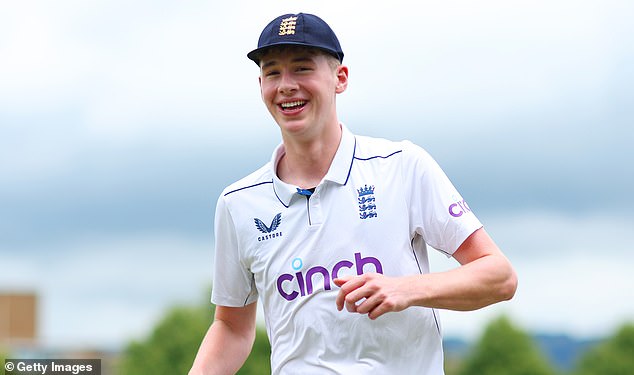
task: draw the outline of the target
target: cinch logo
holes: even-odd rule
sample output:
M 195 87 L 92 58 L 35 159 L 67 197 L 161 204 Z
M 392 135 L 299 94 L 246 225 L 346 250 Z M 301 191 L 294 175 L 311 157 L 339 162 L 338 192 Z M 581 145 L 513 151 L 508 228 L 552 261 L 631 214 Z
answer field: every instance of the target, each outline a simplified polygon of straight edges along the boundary
M 306 275 L 300 271 L 303 266 L 303 261 L 299 258 L 295 258 L 291 263 L 292 268 L 297 271 L 294 275 L 288 274 L 282 274 L 277 279 L 277 289 L 281 296 L 290 302 L 299 296 L 303 297 L 313 293 L 313 275 L 320 274 L 323 280 L 324 290 L 331 290 L 331 281 L 337 278 L 340 270 L 343 268 L 351 269 L 354 267 L 357 275 L 364 275 L 364 266 L 370 264 L 374 266 L 374 271 L 383 275 L 382 264 L 376 257 L 369 257 L 363 258 L 360 253 L 355 253 L 354 263 L 348 260 L 342 260 L 336 263 L 330 272 L 324 266 L 314 266 L 307 270 Z
M 469 207 L 464 199 L 462 199 L 452 204 L 448 207 L 448 211 L 452 217 L 459 217 L 466 213 L 471 212 L 470 208 Z
M 257 229 L 261 232 L 265 234 L 264 236 L 259 236 L 258 241 L 268 240 L 269 239 L 282 236 L 282 232 L 272 233 L 278 228 L 281 223 L 281 213 L 278 213 L 273 219 L 269 228 L 259 218 L 254 218 L 255 225 Z

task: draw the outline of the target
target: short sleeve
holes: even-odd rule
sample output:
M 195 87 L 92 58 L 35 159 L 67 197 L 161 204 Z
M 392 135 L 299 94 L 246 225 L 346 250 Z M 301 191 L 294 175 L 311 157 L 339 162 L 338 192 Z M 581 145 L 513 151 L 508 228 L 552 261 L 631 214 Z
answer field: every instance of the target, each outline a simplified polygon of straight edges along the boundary
M 410 234 L 415 235 L 420 235 L 428 245 L 448 255 L 452 255 L 470 234 L 483 226 L 436 161 L 422 148 L 405 140 L 403 149 L 404 153 L 403 175 L 409 207 L 410 221 Z
M 234 223 L 225 196 L 221 196 L 217 202 L 214 225 L 215 231 L 215 245 L 214 270 L 212 292 L 212 303 L 223 306 L 238 307 L 244 306 L 256 301 L 258 296 L 253 275 L 242 260 L 239 242 Z

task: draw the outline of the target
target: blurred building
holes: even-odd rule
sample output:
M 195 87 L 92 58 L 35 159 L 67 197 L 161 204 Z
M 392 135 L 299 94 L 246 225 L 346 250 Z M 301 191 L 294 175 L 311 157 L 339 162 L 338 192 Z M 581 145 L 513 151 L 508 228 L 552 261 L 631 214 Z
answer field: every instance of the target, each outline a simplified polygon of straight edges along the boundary
M 31 292 L 14 292 L 0 291 L 0 354 L 5 354 L 13 358 L 27 359 L 32 358 L 87 359 L 100 358 L 102 367 L 101 375 L 111 375 L 116 373 L 120 353 L 92 348 L 61 348 L 48 346 L 41 343 L 38 334 L 38 296 Z
M 0 346 L 8 347 L 21 346 L 31 346 L 36 344 L 37 336 L 37 296 L 33 293 L 4 293 L 0 292 Z

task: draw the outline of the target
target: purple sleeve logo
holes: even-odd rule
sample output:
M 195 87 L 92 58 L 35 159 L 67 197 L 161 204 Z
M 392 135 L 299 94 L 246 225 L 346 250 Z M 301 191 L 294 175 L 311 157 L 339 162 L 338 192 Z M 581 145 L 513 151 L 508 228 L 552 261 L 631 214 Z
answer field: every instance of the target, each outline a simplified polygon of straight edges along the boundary
M 452 204 L 448 207 L 448 211 L 450 215 L 457 218 L 457 217 L 461 217 L 463 214 L 471 212 L 471 210 L 464 199 L 462 199 Z

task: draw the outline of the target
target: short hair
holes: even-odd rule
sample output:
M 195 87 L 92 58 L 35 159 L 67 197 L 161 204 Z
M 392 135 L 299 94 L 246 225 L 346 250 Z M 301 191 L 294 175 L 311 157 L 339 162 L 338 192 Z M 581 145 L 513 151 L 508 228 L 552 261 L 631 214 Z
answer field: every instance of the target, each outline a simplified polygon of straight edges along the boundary
M 322 49 L 314 47 L 309 46 L 286 44 L 281 44 L 283 45 L 278 45 L 268 48 L 259 55 L 258 57 L 261 63 L 262 58 L 272 53 L 279 54 L 283 53 L 290 50 L 297 52 L 304 52 L 309 54 L 312 56 L 322 55 L 326 57 L 329 65 L 333 71 L 337 69 L 341 64 L 338 58 L 330 53 Z

